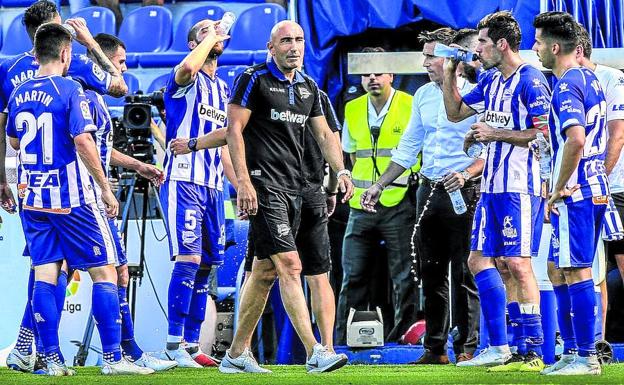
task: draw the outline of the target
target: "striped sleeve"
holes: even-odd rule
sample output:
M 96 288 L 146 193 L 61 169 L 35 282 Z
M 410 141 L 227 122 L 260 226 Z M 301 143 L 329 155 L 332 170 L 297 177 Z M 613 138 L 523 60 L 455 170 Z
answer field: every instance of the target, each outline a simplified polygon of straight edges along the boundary
M 254 94 L 256 87 L 258 77 L 261 73 L 250 67 L 236 78 L 233 86 L 232 95 L 230 101 L 231 104 L 235 104 L 250 110 L 254 111 Z

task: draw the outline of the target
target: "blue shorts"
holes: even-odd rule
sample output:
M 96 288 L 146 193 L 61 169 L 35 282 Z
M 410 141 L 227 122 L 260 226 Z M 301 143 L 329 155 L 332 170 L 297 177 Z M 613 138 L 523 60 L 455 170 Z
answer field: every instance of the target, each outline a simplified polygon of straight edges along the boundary
M 472 231 L 471 236 L 471 251 L 482 251 L 483 247 L 484 235 L 482 230 L 484 225 L 482 222 L 484 217 L 483 211 L 484 211 L 481 205 L 481 198 L 477 203 L 475 209 L 475 213 L 473 219 Z
M 166 218 L 171 260 L 180 255 L 201 255 L 201 263 L 208 265 L 221 265 L 223 261 L 225 241 L 225 213 L 223 192 L 193 183 L 168 180 L 160 187 L 160 199 Z
M 66 260 L 70 268 L 84 270 L 91 268 L 115 263 L 115 253 L 113 241 L 107 221 L 102 215 L 95 203 L 70 209 L 67 213 L 55 213 L 32 210 L 24 210 L 22 216 L 22 225 L 26 240 L 31 256 L 33 266 L 41 265 Z
M 551 244 L 551 250 L 549 254 L 549 260 L 554 261 L 557 268 L 578 268 L 591 267 L 593 263 L 607 202 L 603 203 L 599 200 L 585 199 L 577 202 L 566 204 L 561 203 L 556 206 L 559 212 L 559 216 L 551 212 L 552 235 Z
M 116 266 L 121 266 L 127 264 L 127 259 L 125 251 L 125 246 L 122 239 L 120 231 L 116 224 L 114 219 L 109 218 L 108 221 L 109 226 L 115 250 Z
M 484 257 L 511 257 L 520 256 L 525 257 L 538 255 L 539 243 L 543 223 L 545 202 L 543 198 L 521 193 L 482 193 L 477 212 L 474 217 L 471 247 L 472 251 L 481 250 Z

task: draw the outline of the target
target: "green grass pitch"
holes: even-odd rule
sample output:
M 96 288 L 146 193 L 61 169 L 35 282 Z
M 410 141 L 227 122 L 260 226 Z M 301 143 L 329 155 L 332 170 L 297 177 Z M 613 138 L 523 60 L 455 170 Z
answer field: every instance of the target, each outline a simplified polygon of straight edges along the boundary
M 202 369 L 175 369 L 171 371 L 147 376 L 120 376 L 112 377 L 100 375 L 98 367 L 78 368 L 76 376 L 51 378 L 15 372 L 0 367 L 0 385 L 17 384 L 65 384 L 148 385 L 180 385 L 184 384 L 221 385 L 241 384 L 250 385 L 339 385 L 352 385 L 399 384 L 403 385 L 420 384 L 561 384 L 569 385 L 580 384 L 624 384 L 624 364 L 614 364 L 603 367 L 603 376 L 549 377 L 531 373 L 520 373 L 498 374 L 488 373 L 482 368 L 457 368 L 453 366 L 389 366 L 351 365 L 332 373 L 311 375 L 307 375 L 303 366 L 268 366 L 274 373 L 265 375 L 223 375 L 216 368 Z

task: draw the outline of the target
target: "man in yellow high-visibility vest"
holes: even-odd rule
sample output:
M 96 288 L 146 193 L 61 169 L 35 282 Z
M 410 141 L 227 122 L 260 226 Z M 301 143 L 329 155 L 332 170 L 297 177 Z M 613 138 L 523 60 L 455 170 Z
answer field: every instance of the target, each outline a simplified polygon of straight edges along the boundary
M 343 150 L 349 154 L 354 165 L 352 173 L 354 186 L 354 194 L 349 203 L 351 208 L 343 245 L 343 279 L 337 314 L 337 343 L 344 343 L 346 339 L 346 321 L 350 308 L 366 310 L 369 302 L 367 296 L 370 284 L 371 266 L 375 258 L 376 246 L 383 240 L 387 249 L 388 267 L 392 284 L 392 302 L 394 309 L 394 329 L 385 339 L 396 340 L 415 319 L 416 289 L 411 274 L 410 240 L 416 213 L 415 207 L 406 196 L 410 174 L 417 172 L 419 165 L 407 170 L 391 185 L 386 188 L 380 198 L 380 206 L 376 213 L 365 212 L 360 204 L 360 198 L 363 192 L 374 183 L 386 169 L 391 159 L 391 150 L 396 148 L 410 118 L 412 106 L 412 95 L 392 88 L 393 74 L 371 74 L 362 76 L 362 84 L 367 94 L 351 101 L 345 106 L 345 119 L 343 131 Z M 383 52 L 382 48 L 365 48 L 362 52 Z

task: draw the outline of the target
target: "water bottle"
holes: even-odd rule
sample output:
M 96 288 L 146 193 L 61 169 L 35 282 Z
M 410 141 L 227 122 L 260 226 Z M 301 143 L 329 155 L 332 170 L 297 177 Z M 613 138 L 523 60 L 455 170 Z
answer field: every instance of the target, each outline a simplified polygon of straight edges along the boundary
M 236 18 L 234 13 L 230 12 L 226 12 L 223 16 L 218 27 L 217 32 L 218 34 L 223 35 L 227 35 L 235 21 Z
M 479 158 L 485 146 L 486 145 L 481 142 L 477 141 L 474 141 L 467 150 L 466 153 L 469 157 L 474 158 Z
M 538 132 L 536 136 L 539 152 L 539 156 L 540 176 L 543 181 L 549 181 L 551 177 L 551 158 L 550 147 L 548 142 L 545 138 L 542 132 Z
M 448 192 L 454 210 L 456 214 L 460 215 L 466 212 L 467 211 L 467 207 L 464 200 L 460 189 L 450 192 Z
M 436 43 L 434 49 L 433 56 L 439 57 L 452 58 L 458 61 L 471 62 L 477 60 L 477 55 L 474 53 L 465 49 L 453 47 L 450 47 L 440 43 Z
M 69 31 L 72 36 L 73 39 L 77 38 L 76 37 L 76 32 L 74 28 L 70 25 L 66 23 L 62 24 L 62 26 Z
M 76 37 L 76 32 L 74 28 L 70 25 L 67 23 L 63 23 L 62 26 L 69 31 L 72 36 L 73 39 L 77 38 Z M 75 20 L 80 20 L 86 23 L 86 21 L 84 18 L 78 17 L 76 18 L 72 18 Z

